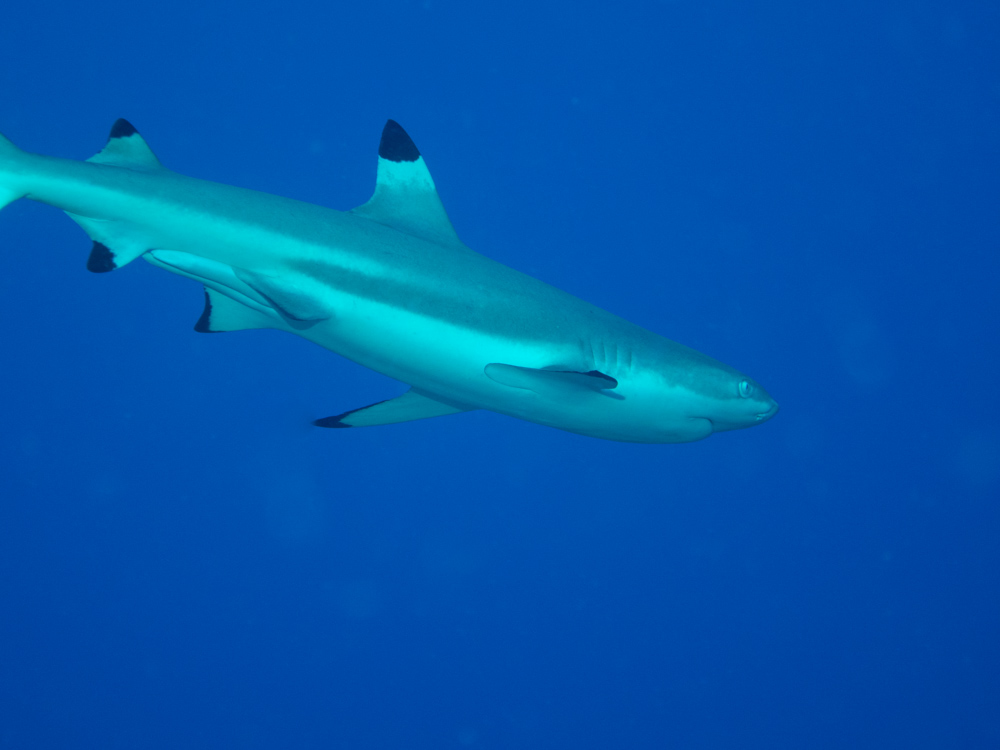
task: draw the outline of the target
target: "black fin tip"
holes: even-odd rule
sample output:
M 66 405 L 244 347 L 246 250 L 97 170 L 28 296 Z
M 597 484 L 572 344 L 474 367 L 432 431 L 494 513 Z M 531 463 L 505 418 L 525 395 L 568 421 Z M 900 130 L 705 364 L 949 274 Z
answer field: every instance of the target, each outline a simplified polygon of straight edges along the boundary
M 128 121 L 119 117 L 111 127 L 111 131 L 108 135 L 109 142 L 113 138 L 127 138 L 134 133 L 140 132 Z
M 327 428 L 349 428 L 354 425 L 343 424 L 342 420 L 352 414 L 359 412 L 386 402 L 388 400 L 385 400 L 351 410 L 335 416 L 318 419 L 313 422 L 315 426 Z
M 87 270 L 96 273 L 103 273 L 112 271 L 117 268 L 112 251 L 106 246 L 94 240 L 92 249 L 86 265 Z
M 388 119 L 382 133 L 379 149 L 379 156 L 385 159 L 396 162 L 414 162 L 420 157 L 420 153 L 412 140 L 401 126 L 393 120 Z
M 128 137 L 138 132 L 131 123 L 124 119 L 119 118 L 113 125 L 109 135 L 109 140 L 119 138 Z
M 212 333 L 217 331 L 211 330 L 210 325 L 212 306 L 210 298 L 206 289 L 204 294 L 205 298 L 205 305 L 202 313 L 198 320 L 194 326 L 194 331 L 202 333 Z
M 341 420 L 345 415 L 338 415 L 314 420 L 313 425 L 318 427 L 329 428 L 348 428 L 352 425 L 343 424 Z

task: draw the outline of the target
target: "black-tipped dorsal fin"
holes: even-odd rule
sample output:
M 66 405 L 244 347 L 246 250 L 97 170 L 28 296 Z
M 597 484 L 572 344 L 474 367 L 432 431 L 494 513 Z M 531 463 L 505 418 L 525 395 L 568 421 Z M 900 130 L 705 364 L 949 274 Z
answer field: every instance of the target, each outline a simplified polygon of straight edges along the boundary
M 119 119 L 113 124 L 106 146 L 97 154 L 87 160 L 88 162 L 134 169 L 161 169 L 162 165 L 131 123 L 123 119 Z
M 433 180 L 417 147 L 399 124 L 390 119 L 384 126 L 380 143 L 375 193 L 368 202 L 354 209 L 354 213 L 403 232 L 438 244 L 462 246 L 438 196 Z

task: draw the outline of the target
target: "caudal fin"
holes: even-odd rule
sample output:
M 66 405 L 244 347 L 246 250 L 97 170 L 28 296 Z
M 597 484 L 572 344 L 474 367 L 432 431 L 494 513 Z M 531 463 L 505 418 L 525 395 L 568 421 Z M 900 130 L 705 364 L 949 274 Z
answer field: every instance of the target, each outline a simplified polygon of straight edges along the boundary
M 23 152 L 4 136 L 0 133 L 0 209 L 12 202 L 24 196 L 25 192 L 18 186 L 14 164 Z

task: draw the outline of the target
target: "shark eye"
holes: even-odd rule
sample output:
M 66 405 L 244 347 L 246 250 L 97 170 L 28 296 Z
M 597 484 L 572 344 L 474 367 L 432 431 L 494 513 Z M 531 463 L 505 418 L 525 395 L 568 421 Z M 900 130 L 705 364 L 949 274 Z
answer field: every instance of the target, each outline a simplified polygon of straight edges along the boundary
M 746 380 L 741 380 L 738 386 L 739 395 L 743 398 L 748 398 L 752 395 L 754 390 L 754 386 L 750 382 Z

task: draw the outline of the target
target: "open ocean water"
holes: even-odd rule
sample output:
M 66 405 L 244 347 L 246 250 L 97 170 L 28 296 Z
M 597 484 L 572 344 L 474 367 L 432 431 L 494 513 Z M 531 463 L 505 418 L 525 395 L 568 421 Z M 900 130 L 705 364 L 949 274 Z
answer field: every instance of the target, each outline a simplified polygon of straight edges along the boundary
M 0 213 L 0 748 L 603 748 L 1000 748 L 1000 136 L 1000 6 L 991 2 L 418 2 L 179 2 L 6 3 L 0 16 L 0 131 L 25 150 L 83 160 L 100 149 L 115 118 L 133 121 L 166 166 L 182 173 L 347 210 L 371 196 L 380 128 L 388 117 L 401 122 L 425 156 L 459 236 L 474 249 L 745 371 L 765 385 L 783 409 L 769 424 L 687 445 L 630 445 L 585 438 L 484 411 L 351 432 L 311 428 L 309 421 L 400 394 L 405 386 L 275 330 L 204 336 L 190 330 L 203 308 L 201 287 L 140 262 L 103 276 L 84 270 L 91 241 L 55 208 L 20 200 Z

